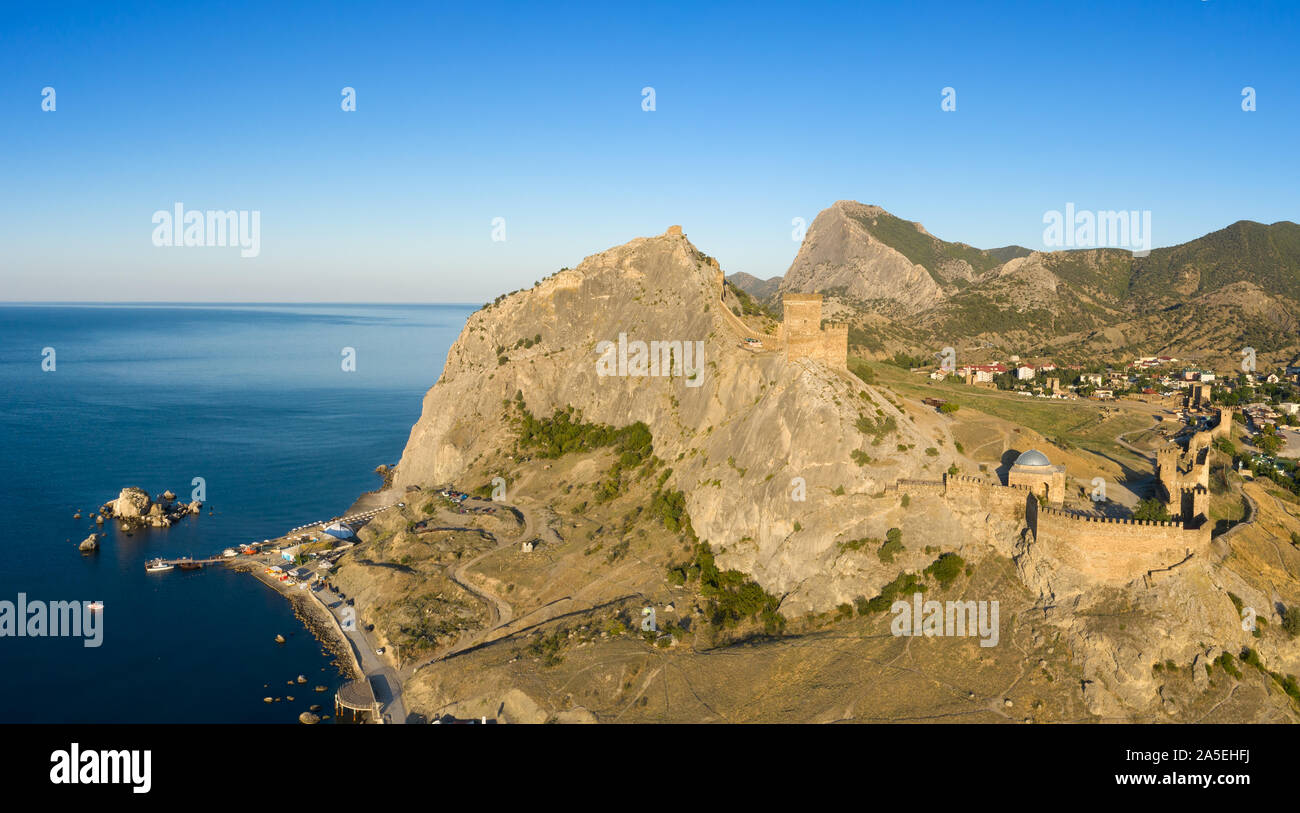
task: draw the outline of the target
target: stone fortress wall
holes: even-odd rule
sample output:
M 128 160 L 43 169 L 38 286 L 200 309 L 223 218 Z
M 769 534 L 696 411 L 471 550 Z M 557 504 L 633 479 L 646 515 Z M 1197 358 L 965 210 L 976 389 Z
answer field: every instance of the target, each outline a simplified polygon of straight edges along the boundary
M 1155 522 L 1110 518 L 1041 506 L 1031 486 L 998 484 L 978 477 L 946 474 L 943 480 L 901 480 L 885 491 L 900 494 L 943 497 L 961 508 L 982 510 L 1004 519 L 1025 522 L 1047 556 L 1078 571 L 1099 584 L 1125 584 L 1140 578 L 1151 580 L 1153 573 L 1165 574 L 1192 556 L 1205 554 L 1210 550 L 1211 525 L 1203 520 L 1208 491 L 1196 491 L 1196 512 L 1189 521 Z
M 1031 523 L 1037 540 L 1048 556 L 1087 575 L 1097 582 L 1109 584 L 1124 584 L 1158 571 L 1165 571 L 1196 555 L 1205 555 L 1210 551 L 1211 525 L 1207 522 L 1188 524 L 1181 521 L 1153 522 L 1092 516 L 1057 509 L 1030 507 L 1035 515 Z

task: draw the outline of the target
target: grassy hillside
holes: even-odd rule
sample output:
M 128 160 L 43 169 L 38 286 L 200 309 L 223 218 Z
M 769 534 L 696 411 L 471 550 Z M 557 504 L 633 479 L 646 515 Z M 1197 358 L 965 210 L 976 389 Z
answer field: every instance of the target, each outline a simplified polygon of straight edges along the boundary
M 901 253 L 912 263 L 924 266 L 940 285 L 947 281 L 936 272 L 946 262 L 963 259 L 978 273 L 983 273 L 1003 264 L 1005 260 L 999 258 L 1016 251 L 1028 251 L 1017 246 L 1003 247 L 998 255 L 960 243 L 950 243 L 936 238 L 919 230 L 915 224 L 886 213 L 875 215 L 860 215 L 852 216 L 877 239 Z
M 1233 282 L 1248 281 L 1269 292 L 1300 302 L 1300 225 L 1287 221 L 1267 225 L 1250 221 L 1240 221 L 1223 229 L 1178 246 L 1153 250 L 1148 257 L 1134 259 L 1132 294 L 1156 303 L 1180 296 L 1192 296 L 1217 290 Z

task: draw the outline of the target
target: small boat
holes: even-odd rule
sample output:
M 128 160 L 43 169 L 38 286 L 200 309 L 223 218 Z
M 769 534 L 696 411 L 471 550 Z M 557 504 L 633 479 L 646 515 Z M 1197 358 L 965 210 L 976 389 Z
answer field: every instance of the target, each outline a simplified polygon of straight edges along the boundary
M 104 603 L 101 601 L 93 601 L 88 603 L 87 607 L 90 611 L 95 612 L 104 610 Z
M 178 562 L 178 565 L 181 570 L 197 570 L 202 568 L 202 564 L 192 561 L 192 557 L 185 557 L 187 558 L 183 561 Z
M 227 558 L 231 558 L 235 557 L 239 554 L 234 548 L 228 548 L 223 551 L 223 557 Z
M 163 572 L 173 569 L 173 565 L 165 563 L 161 558 L 146 561 L 145 568 L 147 572 Z

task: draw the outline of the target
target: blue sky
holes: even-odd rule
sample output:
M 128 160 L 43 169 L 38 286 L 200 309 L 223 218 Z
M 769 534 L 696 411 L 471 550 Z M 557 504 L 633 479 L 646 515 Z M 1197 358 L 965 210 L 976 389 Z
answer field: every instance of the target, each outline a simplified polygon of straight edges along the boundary
M 1239 220 L 1299 220 L 1300 16 L 1293 2 L 1040 2 L 673 5 L 569 4 L 549 8 L 507 4 L 270 4 L 37 4 L 0 10 L 0 300 L 172 301 L 486 301 L 616 244 L 678 224 L 726 269 L 764 277 L 784 273 L 797 250 L 790 222 L 846 198 L 878 204 L 941 237 L 987 247 L 1016 243 L 1042 249 L 1044 212 L 1063 208 L 1151 210 L 1155 246 L 1179 243 Z M 262 252 L 244 260 L 234 248 L 157 248 L 151 216 L 181 201 L 187 208 L 259 210 Z M 1242 87 L 1256 88 L 1257 111 L 1241 111 Z M 356 88 L 357 111 L 339 109 L 344 86 Z M 957 111 L 939 109 L 944 86 L 956 89 Z M 643 112 L 641 88 L 655 87 L 656 111 Z M 55 87 L 57 110 L 40 110 L 45 86 Z M 495 217 L 505 217 L 506 241 L 491 240 Z

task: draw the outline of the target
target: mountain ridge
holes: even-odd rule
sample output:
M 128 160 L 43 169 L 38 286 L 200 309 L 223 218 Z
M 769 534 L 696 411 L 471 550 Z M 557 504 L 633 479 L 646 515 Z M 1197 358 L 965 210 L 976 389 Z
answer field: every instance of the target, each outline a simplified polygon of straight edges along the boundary
M 733 284 L 768 305 L 778 305 L 783 293 L 822 293 L 848 306 L 848 320 L 858 328 L 859 346 L 873 352 L 909 351 L 962 340 L 1033 351 L 1065 344 L 1082 353 L 1115 348 L 1113 342 L 1096 340 L 1096 333 L 1119 329 L 1132 337 L 1124 344 L 1169 348 L 1164 337 L 1174 337 L 1183 353 L 1234 352 L 1246 343 L 1281 358 L 1298 350 L 1295 313 L 1300 307 L 1300 225 L 1286 219 L 1269 224 L 1243 219 L 1201 237 L 1139 256 L 1126 249 L 1103 247 L 1041 252 L 1014 245 L 986 250 L 933 237 L 921 224 L 894 216 L 879 206 L 840 200 L 818 214 L 776 291 L 733 274 Z

